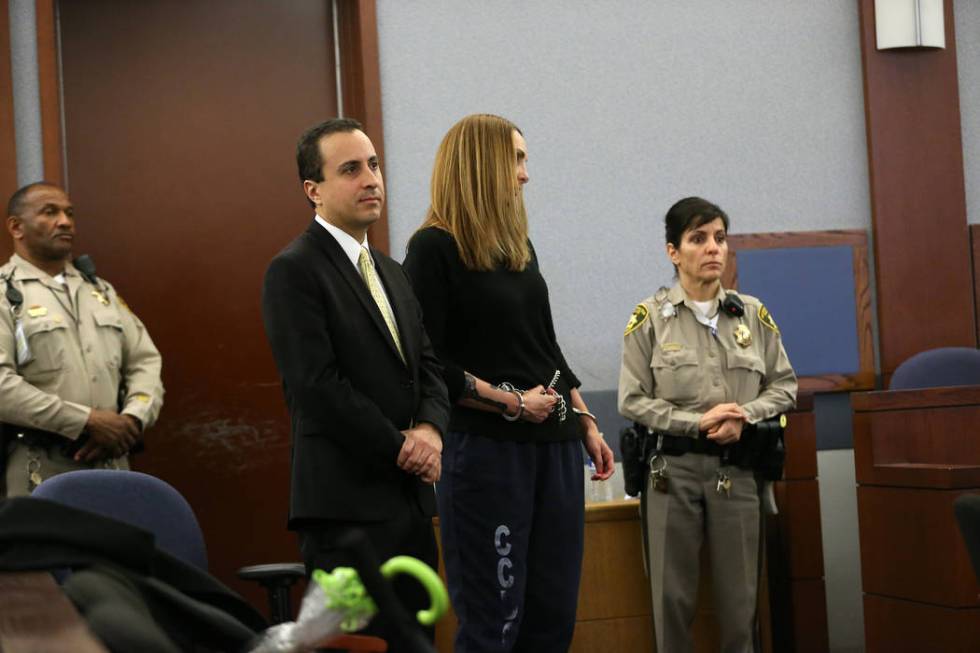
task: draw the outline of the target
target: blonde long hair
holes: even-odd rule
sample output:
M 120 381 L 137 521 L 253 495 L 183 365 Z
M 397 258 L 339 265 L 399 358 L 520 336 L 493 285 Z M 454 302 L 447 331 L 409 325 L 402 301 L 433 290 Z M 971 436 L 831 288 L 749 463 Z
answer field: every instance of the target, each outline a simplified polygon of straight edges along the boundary
M 517 159 L 512 133 L 520 131 L 512 122 L 498 116 L 487 114 L 475 114 L 463 118 L 450 129 L 442 141 L 437 152 L 431 182 L 431 204 L 422 228 L 434 226 L 450 233 L 455 239 L 460 257 L 468 269 L 490 271 L 502 264 L 511 271 L 522 271 L 530 260 L 527 218 L 516 170 Z

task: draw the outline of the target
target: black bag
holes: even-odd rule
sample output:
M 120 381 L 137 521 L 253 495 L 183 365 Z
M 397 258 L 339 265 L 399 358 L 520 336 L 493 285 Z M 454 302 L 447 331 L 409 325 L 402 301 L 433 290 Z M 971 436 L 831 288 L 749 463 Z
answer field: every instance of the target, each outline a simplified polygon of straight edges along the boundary
M 90 571 L 71 584 L 66 583 L 66 590 L 87 619 L 89 610 L 95 610 L 90 625 L 99 637 L 119 644 L 118 650 L 163 650 L 154 644 L 169 640 L 181 651 L 219 651 L 238 652 L 260 631 L 267 627 L 265 619 L 240 597 L 207 573 L 156 548 L 154 536 L 149 532 L 113 519 L 39 498 L 17 497 L 0 501 L 0 571 L 54 570 L 67 568 Z M 142 621 L 128 621 L 116 608 L 127 600 L 143 614 Z

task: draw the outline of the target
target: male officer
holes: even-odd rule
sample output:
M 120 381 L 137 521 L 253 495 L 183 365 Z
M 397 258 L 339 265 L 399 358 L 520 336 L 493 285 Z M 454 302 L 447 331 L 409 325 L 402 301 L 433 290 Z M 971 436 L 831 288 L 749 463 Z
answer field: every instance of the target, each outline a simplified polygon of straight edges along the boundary
M 448 425 L 449 405 L 441 369 L 424 330 L 421 311 L 402 266 L 367 244 L 366 231 L 381 215 L 385 188 L 373 144 L 355 120 L 333 118 L 310 129 L 300 138 L 296 158 L 305 195 L 316 212 L 305 232 L 273 259 L 266 274 L 263 295 L 263 315 L 269 342 L 281 376 L 292 425 L 292 460 L 289 528 L 299 531 L 302 553 L 308 570 L 350 564 L 336 542 L 350 526 L 364 530 L 381 560 L 400 554 L 416 556 L 435 568 L 437 556 L 431 519 L 436 507 L 433 485 L 441 473 L 442 434 Z M 396 593 L 414 611 L 428 603 L 414 582 L 395 584 Z M 401 648 L 396 640 L 390 650 Z
M 71 262 L 75 225 L 74 209 L 66 193 L 57 185 L 41 181 L 15 191 L 8 204 L 6 227 L 13 239 L 14 255 L 0 270 L 0 421 L 4 425 L 1 452 L 6 454 L 5 478 L 7 496 L 27 495 L 43 480 L 60 472 L 93 467 L 128 468 L 127 453 L 155 421 L 162 405 L 161 357 L 142 323 L 129 309 L 109 283 L 94 275 L 94 266 Z

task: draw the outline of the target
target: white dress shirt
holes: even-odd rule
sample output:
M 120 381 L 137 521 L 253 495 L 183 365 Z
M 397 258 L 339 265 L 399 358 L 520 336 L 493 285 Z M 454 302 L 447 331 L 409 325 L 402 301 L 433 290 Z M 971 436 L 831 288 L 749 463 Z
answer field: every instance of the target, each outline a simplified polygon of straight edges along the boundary
M 371 255 L 366 234 L 363 242 L 359 243 L 353 236 L 326 221 L 322 216 L 315 214 L 314 218 L 316 222 L 326 229 L 335 239 L 342 248 L 360 277 L 362 275 L 358 266 L 358 261 L 360 254 L 362 248 L 368 251 L 368 255 Z M 394 313 L 382 279 L 381 287 L 383 296 L 386 303 L 389 314 L 393 317 Z

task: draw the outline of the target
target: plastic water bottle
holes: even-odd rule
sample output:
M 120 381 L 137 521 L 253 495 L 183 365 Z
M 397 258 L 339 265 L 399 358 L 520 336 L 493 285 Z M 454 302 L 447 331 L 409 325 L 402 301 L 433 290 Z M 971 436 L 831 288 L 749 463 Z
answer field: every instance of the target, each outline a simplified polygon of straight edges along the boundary
M 596 475 L 596 468 L 593 460 L 589 459 L 586 469 L 587 478 L 586 503 L 597 503 L 610 501 L 614 500 L 612 484 L 608 481 L 600 481 L 592 480 L 592 476 Z
M 587 477 L 586 478 L 587 486 L 586 503 L 596 503 L 602 500 L 597 486 L 599 482 L 591 479 L 596 473 L 596 468 L 593 460 L 590 457 L 586 470 Z

